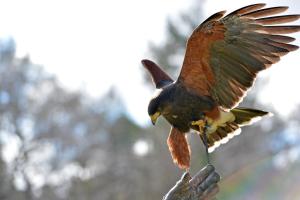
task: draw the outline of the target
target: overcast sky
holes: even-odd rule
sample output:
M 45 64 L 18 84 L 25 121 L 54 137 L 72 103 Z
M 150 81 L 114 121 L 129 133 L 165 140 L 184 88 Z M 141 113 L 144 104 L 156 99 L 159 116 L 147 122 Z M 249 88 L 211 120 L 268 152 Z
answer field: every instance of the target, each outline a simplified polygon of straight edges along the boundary
M 56 74 L 62 84 L 71 89 L 78 89 L 83 87 L 93 96 L 103 95 L 111 86 L 116 86 L 127 106 L 128 111 L 133 118 L 141 124 L 148 122 L 147 105 L 153 91 L 143 85 L 140 60 L 146 56 L 148 41 L 161 42 L 165 35 L 166 16 L 178 16 L 178 11 L 187 11 L 194 0 L 113 0 L 108 1 L 76 0 L 25 0 L 11 0 L 7 1 L 0 1 L 0 36 L 12 35 L 15 39 L 17 44 L 17 54 L 21 56 L 28 53 L 36 64 L 42 64 L 48 72 Z M 299 88 L 300 84 L 299 73 L 299 59 L 300 51 L 286 56 L 279 64 L 262 74 L 261 79 L 265 76 L 271 76 L 269 85 L 262 94 L 263 103 L 272 103 L 281 114 L 286 115 L 291 111 L 300 100 Z M 232 11 L 234 9 L 257 2 L 249 0 L 233 0 L 229 1 L 209 0 L 204 4 L 205 11 L 204 16 L 208 16 L 217 11 L 222 10 Z M 290 5 L 290 13 L 300 13 L 300 0 L 280 0 L 272 1 L 266 1 L 271 6 Z M 294 34 L 295 37 L 300 38 L 299 34 Z M 300 45 L 299 39 L 295 44 Z

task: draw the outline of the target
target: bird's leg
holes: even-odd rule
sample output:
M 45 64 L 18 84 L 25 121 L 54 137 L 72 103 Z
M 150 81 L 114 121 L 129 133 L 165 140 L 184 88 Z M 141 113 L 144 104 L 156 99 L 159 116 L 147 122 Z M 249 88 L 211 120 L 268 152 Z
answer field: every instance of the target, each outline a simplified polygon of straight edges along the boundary
M 199 128 L 199 132 L 201 135 L 202 131 L 203 133 L 204 127 L 206 123 L 205 121 L 207 120 L 204 119 L 199 119 L 201 120 L 193 121 L 192 120 L 191 125 L 196 126 L 200 127 Z
M 204 119 L 201 119 L 197 121 L 192 121 L 191 125 L 195 125 L 199 127 L 199 131 L 200 135 L 203 134 L 203 140 L 205 147 L 206 151 L 207 163 L 210 164 L 210 160 L 208 150 L 207 132 L 208 124 L 207 119 L 206 121 L 205 117 Z
M 207 164 L 210 164 L 210 159 L 208 149 L 207 135 L 207 131 L 208 125 L 206 120 L 205 123 L 203 130 L 203 134 L 204 142 L 206 150 Z

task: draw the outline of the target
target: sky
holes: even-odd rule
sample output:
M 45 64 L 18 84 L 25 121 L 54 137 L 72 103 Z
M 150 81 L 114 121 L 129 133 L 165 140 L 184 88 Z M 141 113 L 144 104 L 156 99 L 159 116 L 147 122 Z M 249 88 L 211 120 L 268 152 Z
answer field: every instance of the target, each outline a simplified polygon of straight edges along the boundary
M 187 11 L 195 0 L 129 0 L 125 1 L 117 0 L 104 1 L 88 0 L 8 0 L 0 0 L 0 36 L 11 36 L 16 40 L 18 56 L 29 55 L 34 63 L 43 65 L 48 72 L 56 75 L 64 86 L 72 90 L 85 89 L 91 96 L 98 97 L 104 94 L 113 86 L 117 89 L 125 103 L 129 115 L 141 125 L 150 123 L 147 113 L 147 104 L 154 90 L 144 85 L 140 60 L 144 58 L 150 58 L 147 54 L 147 46 L 151 40 L 156 43 L 163 42 L 166 31 L 166 17 L 177 17 L 179 12 Z M 263 103 L 272 104 L 280 114 L 287 116 L 300 100 L 299 88 L 300 84 L 299 74 L 300 70 L 297 63 L 299 55 L 299 51 L 283 58 L 280 63 L 263 73 L 259 78 L 269 78 L 270 82 L 259 95 Z M 229 5 L 228 1 L 207 0 L 204 5 L 204 16 L 207 17 L 217 11 L 224 10 L 230 11 L 249 4 L 257 2 L 252 0 L 231 0 Z M 300 13 L 300 2 L 296 0 L 273 0 L 264 1 L 270 6 L 289 5 L 291 10 L 287 13 Z M 294 34 L 298 39 L 295 44 L 300 45 L 300 34 Z

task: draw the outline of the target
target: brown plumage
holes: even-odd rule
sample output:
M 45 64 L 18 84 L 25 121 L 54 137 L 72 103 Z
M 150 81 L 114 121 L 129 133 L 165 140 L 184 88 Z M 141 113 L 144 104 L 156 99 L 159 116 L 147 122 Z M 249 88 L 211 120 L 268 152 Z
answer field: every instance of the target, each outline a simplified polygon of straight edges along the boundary
M 186 139 L 186 136 L 183 134 L 177 129 L 173 127 L 172 127 L 170 131 L 170 133 L 167 140 L 167 143 L 172 156 L 173 160 L 179 167 L 184 169 L 189 168 L 190 162 L 190 155 L 191 151 Z
M 249 124 L 252 119 L 266 115 L 267 112 L 246 108 L 235 108 L 246 94 L 249 88 L 251 88 L 258 73 L 279 61 L 281 56 L 285 55 L 289 52 L 299 48 L 289 43 L 295 40 L 291 37 L 283 35 L 300 31 L 300 26 L 280 25 L 300 19 L 300 15 L 293 15 L 273 16 L 287 10 L 288 7 L 263 8 L 266 4 L 254 4 L 237 10 L 225 16 L 225 11 L 218 12 L 207 19 L 195 29 L 188 40 L 182 68 L 179 77 L 175 82 L 153 62 L 148 60 L 142 60 L 143 64 L 149 71 L 157 88 L 162 90 L 149 103 L 148 112 L 154 124 L 159 115 L 163 115 L 173 127 L 168 140 L 168 144 L 174 161 L 182 168 L 189 168 L 190 156 L 188 152 L 189 147 L 184 136 L 191 128 L 200 132 L 200 136 L 203 140 L 203 131 L 201 126 L 195 125 L 195 121 L 203 120 L 207 124 L 208 144 L 211 151 L 218 146 L 239 133 L 241 126 Z M 179 132 L 183 137 L 178 137 Z

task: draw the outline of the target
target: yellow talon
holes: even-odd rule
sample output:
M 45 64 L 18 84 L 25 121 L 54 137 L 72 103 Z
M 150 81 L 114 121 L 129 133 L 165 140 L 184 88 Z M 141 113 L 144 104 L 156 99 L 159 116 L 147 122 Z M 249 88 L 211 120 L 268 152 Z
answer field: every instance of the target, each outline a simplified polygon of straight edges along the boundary
M 207 129 L 206 129 L 208 125 L 208 123 L 211 123 L 212 125 L 213 122 L 210 118 L 204 117 L 204 119 L 201 119 L 197 121 L 193 121 L 192 120 L 191 125 L 198 126 L 199 128 L 199 135 L 200 135 L 202 140 L 204 143 L 206 149 L 207 163 L 210 164 L 209 154 L 208 147 Z
M 202 120 L 194 121 L 193 120 L 191 124 L 194 125 L 200 126 L 204 126 L 205 124 L 204 120 L 200 119 Z
M 192 124 L 194 126 L 198 126 L 199 128 L 199 132 L 202 133 L 203 133 L 204 127 L 206 123 L 203 119 L 196 121 L 192 121 L 191 125 Z

